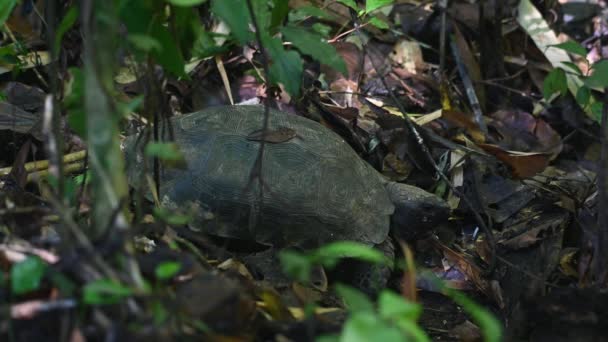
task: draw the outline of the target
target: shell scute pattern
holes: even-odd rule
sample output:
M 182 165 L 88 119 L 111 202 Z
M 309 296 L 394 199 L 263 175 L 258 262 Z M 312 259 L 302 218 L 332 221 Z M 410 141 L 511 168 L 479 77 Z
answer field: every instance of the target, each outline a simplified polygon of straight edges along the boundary
M 286 142 L 265 145 L 262 175 L 264 183 L 262 207 L 258 203 L 258 180 L 250 181 L 250 173 L 258 154 L 260 142 L 247 140 L 247 135 L 263 126 L 263 108 L 258 106 L 233 106 L 208 109 L 204 111 L 178 117 L 176 124 L 176 140 L 186 155 L 188 170 L 165 173 L 163 190 L 176 206 L 185 201 L 196 201 L 213 211 L 217 223 L 200 219 L 195 223 L 211 233 L 230 237 L 253 238 L 259 242 L 280 245 L 322 244 L 332 240 L 345 239 L 371 243 L 380 243 L 387 237 L 389 226 L 389 217 L 394 208 L 376 172 L 368 165 L 336 134 L 319 124 L 308 119 L 270 110 L 269 130 L 285 127 L 295 130 L 297 136 Z M 248 229 L 253 214 L 258 225 Z

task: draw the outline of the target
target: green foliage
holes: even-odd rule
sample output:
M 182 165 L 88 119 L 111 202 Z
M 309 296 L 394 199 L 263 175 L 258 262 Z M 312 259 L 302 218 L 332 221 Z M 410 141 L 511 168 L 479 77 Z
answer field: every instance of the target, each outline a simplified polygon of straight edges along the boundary
M 383 290 L 380 294 L 377 306 L 365 295 L 359 291 L 350 287 L 342 285 L 336 285 L 336 291 L 343 299 L 350 314 L 349 318 L 344 326 L 338 341 L 386 341 L 429 341 L 428 337 L 418 325 L 417 321 L 422 313 L 422 307 L 418 304 L 407 301 L 401 296 L 389 290 Z
M 188 7 L 195 6 L 205 3 L 208 0 L 165 0 L 169 3 L 176 6 Z
M 249 30 L 249 25 L 251 22 L 247 5 L 245 0 L 214 0 L 212 3 L 212 10 L 214 14 L 220 18 L 231 28 L 233 36 L 235 37 L 240 44 L 244 45 L 253 39 L 253 35 Z
M 390 5 L 395 1 L 393 0 L 367 0 L 366 3 L 365 7 L 365 11 L 366 13 L 370 13 L 382 7 L 384 7 Z
M 546 99 L 550 99 L 553 95 L 553 94 L 557 93 L 562 96 L 566 94 L 568 90 L 567 84 L 567 80 L 566 75 L 563 69 L 553 69 L 547 76 L 544 81 L 543 88 L 543 95 Z
M 101 305 L 114 304 L 119 302 L 123 299 L 133 294 L 133 291 L 129 288 L 117 282 L 107 279 L 102 279 L 86 284 L 83 289 L 83 303 L 91 305 Z
M 260 32 L 261 42 L 268 52 L 270 59 L 270 71 L 269 80 L 271 84 L 282 84 L 287 92 L 293 96 L 299 96 L 303 69 L 302 54 L 309 55 L 316 60 L 346 74 L 345 63 L 330 44 L 318 33 L 313 30 L 297 27 L 294 23 L 310 15 L 325 18 L 332 17 L 318 8 L 308 6 L 290 10 L 286 1 L 276 0 L 271 1 L 261 0 L 252 0 L 257 26 Z M 252 42 L 257 38 L 249 28 L 253 26 L 247 4 L 245 0 L 214 0 L 211 7 L 214 14 L 225 22 L 231 28 L 231 36 L 235 38 L 236 42 L 242 45 Z M 276 32 L 281 32 L 284 38 L 292 42 L 298 50 L 286 50 L 279 36 L 275 36 Z M 289 18 L 290 25 L 283 26 L 285 18 Z
M 55 36 L 54 49 L 58 52 L 60 47 L 61 41 L 66 32 L 73 26 L 78 18 L 78 7 L 74 6 L 71 6 L 68 11 L 62 19 L 57 28 Z
M 331 268 L 335 266 L 340 259 L 347 258 L 354 258 L 362 261 L 379 264 L 391 265 L 392 260 L 387 260 L 387 258 L 382 252 L 367 245 L 361 243 L 350 241 L 338 241 L 320 247 L 312 253 L 312 259 L 314 262 L 321 263 L 323 266 Z
M 299 49 L 301 54 L 309 55 L 320 62 L 329 66 L 346 75 L 347 73 L 346 65 L 343 59 L 339 57 L 335 48 L 325 42 L 324 38 L 317 34 L 304 29 L 292 26 L 286 26 L 281 31 L 285 36 L 289 40 L 293 43 L 295 47 Z
M 150 157 L 156 157 L 163 161 L 175 164 L 185 163 L 185 159 L 183 154 L 180 149 L 178 144 L 174 142 L 149 142 L 146 146 L 145 150 L 145 154 Z
M 179 272 L 181 268 L 181 264 L 178 262 L 171 261 L 167 261 L 160 264 L 155 268 L 155 275 L 157 279 L 165 280 L 173 277 Z
M 273 60 L 273 63 L 270 67 L 270 78 L 273 83 L 282 83 L 288 93 L 295 96 L 299 95 L 300 90 L 301 78 L 303 67 L 302 59 L 298 53 L 294 51 L 285 51 L 280 40 L 274 38 L 267 41 L 267 47 Z
M 129 35 L 129 40 L 136 52 L 141 52 L 137 55 L 142 61 L 149 54 L 164 68 L 176 76 L 186 77 L 185 70 L 185 64 L 183 56 L 177 44 L 180 40 L 172 35 L 165 23 L 164 7 L 156 5 L 155 1 L 137 0 L 124 0 L 121 4 L 119 12 L 120 18 L 127 28 Z
M 81 69 L 77 68 L 69 68 L 68 71 L 71 76 L 71 79 L 66 88 L 66 93 L 63 104 L 67 112 L 67 121 L 70 128 L 80 136 L 86 139 L 87 134 L 86 125 L 86 117 L 84 109 L 84 75 Z
M 585 81 L 586 85 L 591 88 L 604 88 L 608 87 L 608 60 L 600 60 L 592 65 L 592 74 Z
M 597 121 L 601 121 L 602 103 L 594 99 L 591 90 L 595 88 L 603 89 L 608 87 L 608 60 L 601 60 L 591 65 L 591 75 L 584 75 L 580 68 L 576 64 L 569 62 L 562 62 L 563 67 L 557 68 L 551 71 L 544 80 L 543 87 L 543 95 L 546 100 L 550 100 L 556 92 L 563 96 L 566 92 L 568 88 L 568 81 L 566 76 L 566 72 L 574 73 L 574 77 L 582 82 L 574 98 L 583 110 L 590 111 L 593 118 Z M 573 41 L 570 41 L 552 46 L 580 56 L 586 56 L 587 52 L 581 45 Z
M 460 292 L 448 288 L 444 288 L 444 293 L 448 296 L 452 298 L 455 302 L 463 307 L 465 311 L 469 313 L 480 328 L 487 342 L 497 342 L 501 341 L 502 333 L 502 327 L 498 321 L 493 316 L 493 315 L 484 308 L 480 306 Z
M 4 24 L 10 15 L 15 6 L 16 6 L 17 2 L 16 0 L 4 0 L 0 1 L 0 27 L 3 27 Z
M 585 48 L 575 41 L 570 40 L 563 43 L 552 45 L 551 46 L 564 50 L 570 53 L 584 57 L 588 54 Z
M 192 219 L 190 216 L 181 214 L 175 212 L 175 210 L 170 210 L 166 208 L 160 207 L 155 207 L 153 211 L 154 216 L 164 222 L 168 224 L 176 226 L 180 226 L 188 224 Z
M 24 260 L 13 265 L 10 272 L 11 286 L 11 290 L 14 294 L 18 295 L 33 291 L 38 289 L 47 267 L 45 263 L 38 257 L 30 256 Z

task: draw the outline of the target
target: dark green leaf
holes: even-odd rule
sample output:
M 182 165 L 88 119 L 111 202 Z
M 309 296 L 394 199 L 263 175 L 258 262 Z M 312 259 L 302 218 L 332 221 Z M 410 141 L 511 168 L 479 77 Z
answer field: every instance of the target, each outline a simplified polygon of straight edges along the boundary
M 305 283 L 309 281 L 311 272 L 313 265 L 310 259 L 305 255 L 293 251 L 285 250 L 280 252 L 279 257 L 283 271 L 287 275 L 296 280 Z
M 156 157 L 164 161 L 177 162 L 183 162 L 185 159 L 178 145 L 175 143 L 149 142 L 146 146 L 145 150 L 145 154 L 150 157 Z
M 204 58 L 220 54 L 228 50 L 229 46 L 218 46 L 214 38 L 215 37 L 220 37 L 220 35 L 210 32 L 206 31 L 201 28 L 196 41 L 193 46 L 192 54 L 197 57 Z M 221 35 L 221 37 L 227 37 L 222 35 Z
M 125 1 L 120 13 L 120 17 L 125 24 L 130 35 L 146 35 L 151 37 L 160 43 L 161 49 L 159 50 L 143 51 L 149 52 L 164 69 L 177 76 L 186 77 L 184 68 L 185 64 L 181 51 L 176 44 L 169 30 L 162 21 L 163 16 L 154 12 L 152 7 L 153 2 L 131 1 Z
M 250 41 L 252 37 L 252 34 L 249 29 L 249 25 L 251 22 L 247 5 L 245 0 L 212 0 L 212 10 L 215 15 L 223 20 L 230 28 L 233 34 L 240 44 L 244 44 Z
M 407 341 L 406 336 L 402 334 L 400 330 L 383 321 L 376 315 L 372 312 L 354 312 L 345 324 L 342 332 L 341 341 L 356 342 L 382 341 L 385 342 L 400 342 Z
M 1 28 L 9 17 L 12 11 L 15 6 L 17 1 L 15 0 L 4 0 L 0 1 L 0 26 Z
M 208 0 L 165 0 L 169 3 L 176 6 L 186 7 L 190 7 L 199 5 L 206 2 Z
M 83 289 L 83 303 L 91 305 L 95 305 L 114 304 L 119 302 L 125 298 L 132 295 L 131 289 L 121 284 L 108 279 L 101 279 L 85 285 Z
M 544 81 L 543 86 L 543 95 L 545 99 L 549 99 L 556 93 L 560 93 L 558 94 L 563 95 L 568 91 L 567 83 L 567 79 L 565 73 L 563 69 L 558 68 L 552 70 L 547 76 Z
M 338 0 L 338 2 L 343 4 L 357 11 L 358 7 L 354 0 Z
M 374 312 L 374 306 L 372 302 L 365 294 L 358 290 L 348 286 L 338 284 L 334 287 L 336 291 L 344 301 L 348 310 L 351 312 L 360 312 L 365 311 L 370 312 Z
M 335 20 L 335 18 L 332 14 L 317 7 L 313 6 L 304 6 L 293 9 L 289 14 L 289 21 L 292 22 L 303 20 L 309 17 L 315 17 L 323 19 L 331 20 Z
M 473 321 L 479 326 L 484 336 L 484 341 L 493 342 L 501 341 L 502 331 L 502 326 L 494 316 L 484 308 L 477 304 L 459 291 L 453 290 L 446 287 L 443 293 L 452 298 L 455 302 L 463 307 L 465 311 L 469 313 L 473 317 Z
M 265 44 L 268 48 L 269 53 L 272 60 L 272 64 L 270 68 L 270 78 L 273 84 L 282 83 L 288 93 L 293 97 L 297 97 L 300 92 L 300 87 L 303 68 L 303 64 L 300 55 L 294 51 L 285 51 L 280 40 L 272 38 L 266 41 Z
M 332 268 L 337 262 L 337 261 L 343 258 L 355 258 L 359 260 L 373 263 L 390 265 L 391 261 L 387 260 L 387 257 L 381 252 L 371 247 L 358 242 L 348 241 L 339 241 L 328 244 L 317 249 L 314 253 L 315 260 L 321 262 L 325 267 Z
M 576 96 L 576 100 L 579 105 L 583 108 L 585 108 L 590 104 L 591 96 L 591 91 L 588 87 L 584 86 L 581 86 L 578 90 Z
M 68 70 L 71 77 L 71 79 L 67 87 L 64 103 L 67 111 L 68 123 L 71 129 L 82 138 L 86 138 L 87 134 L 86 125 L 86 113 L 84 110 L 84 75 L 81 69 L 77 68 L 71 68 Z
M 385 290 L 381 292 L 378 302 L 379 304 L 379 312 L 382 318 L 390 320 L 397 318 L 401 319 L 402 318 L 413 321 L 417 320 L 422 312 L 422 308 L 419 304 L 406 301 L 403 297 L 398 295 L 393 292 L 388 290 Z
M 563 50 L 564 50 L 575 55 L 586 57 L 587 53 L 586 49 L 578 43 L 574 41 L 570 40 L 563 43 L 558 44 L 554 45 L 549 45 Z
M 346 65 L 344 61 L 333 46 L 328 43 L 323 37 L 315 33 L 299 28 L 291 26 L 286 26 L 281 31 L 285 36 L 289 40 L 299 49 L 302 54 L 309 55 L 320 62 L 329 66 L 346 75 L 347 73 Z
M 592 116 L 597 122 L 601 122 L 603 106 L 603 103 L 599 101 L 598 101 L 596 102 L 595 102 L 591 105 L 590 110 L 592 114 Z
M 585 84 L 592 88 L 604 88 L 608 87 L 608 60 L 601 60 L 593 64 L 592 69 L 592 75 L 585 79 Z
M 133 44 L 137 48 L 143 51 L 148 52 L 154 51 L 159 52 L 163 49 L 159 41 L 155 39 L 155 38 L 145 34 L 129 34 L 126 39 Z
M 274 6 L 272 10 L 270 26 L 269 28 L 270 32 L 276 32 L 278 28 L 282 25 L 285 18 L 289 12 L 289 2 L 282 0 L 273 0 Z
M 43 276 L 47 267 L 45 263 L 40 258 L 33 256 L 31 256 L 26 259 L 13 265 L 11 269 L 11 289 L 14 294 L 18 295 L 33 291 L 38 289 Z
M 54 45 L 55 51 L 59 51 L 61 41 L 64 35 L 74 24 L 78 18 L 78 8 L 75 6 L 71 6 L 68 11 L 64 16 L 57 28 L 55 36 L 55 40 Z
M 571 62 L 561 62 L 566 68 L 570 69 L 570 70 L 578 75 L 582 75 L 583 74 L 579 67 L 575 64 Z
M 395 1 L 393 0 L 367 0 L 366 2 L 365 13 L 369 13 L 375 10 L 393 3 Z
M 332 29 L 330 26 L 323 24 L 319 23 L 315 23 L 312 27 L 313 31 L 314 31 L 319 34 L 325 38 L 327 38 L 329 35 Z
M 388 23 L 387 22 L 376 17 L 372 17 L 371 19 L 370 17 L 369 23 L 376 27 L 380 29 L 387 29 L 390 27 Z
M 188 224 L 192 219 L 190 216 L 181 214 L 166 208 L 162 208 L 155 207 L 153 211 L 154 216 L 170 225 L 178 226 L 182 226 Z
M 181 264 L 179 262 L 169 261 L 168 262 L 164 262 L 158 265 L 155 270 L 155 275 L 157 279 L 166 280 L 164 279 L 169 279 L 173 277 L 179 272 L 181 268 Z

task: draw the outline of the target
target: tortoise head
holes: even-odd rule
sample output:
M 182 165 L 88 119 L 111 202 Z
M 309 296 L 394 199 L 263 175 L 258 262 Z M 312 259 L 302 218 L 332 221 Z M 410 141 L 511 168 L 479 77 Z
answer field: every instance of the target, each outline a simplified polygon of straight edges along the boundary
M 450 209 L 447 203 L 437 196 L 417 187 L 405 184 L 393 182 L 387 182 L 385 186 L 391 200 L 395 206 L 395 210 L 391 218 L 391 230 L 395 237 L 405 240 L 411 240 L 422 237 L 430 232 L 439 224 L 446 221 L 449 217 Z

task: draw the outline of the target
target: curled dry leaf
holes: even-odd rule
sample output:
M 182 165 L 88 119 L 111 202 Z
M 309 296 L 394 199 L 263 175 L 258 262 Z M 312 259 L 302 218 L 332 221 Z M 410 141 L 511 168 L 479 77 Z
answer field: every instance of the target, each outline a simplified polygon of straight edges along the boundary
M 500 110 L 491 115 L 492 121 L 488 124 L 495 133 L 488 136 L 488 143 L 478 145 L 485 151 L 494 155 L 501 161 L 509 166 L 515 178 L 528 178 L 544 170 L 549 164 L 562 150 L 562 141 L 558 133 L 548 124 L 543 120 L 525 112 L 516 110 L 512 111 Z

